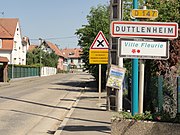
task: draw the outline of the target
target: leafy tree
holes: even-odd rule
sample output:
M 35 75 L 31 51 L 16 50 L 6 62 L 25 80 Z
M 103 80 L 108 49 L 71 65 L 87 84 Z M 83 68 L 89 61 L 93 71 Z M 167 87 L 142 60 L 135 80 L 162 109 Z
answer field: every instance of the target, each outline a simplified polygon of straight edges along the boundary
M 156 99 L 156 95 L 152 95 L 153 91 L 151 87 L 150 86 L 154 83 L 152 82 L 151 81 L 151 77 L 154 76 L 159 75 L 163 75 L 163 76 L 165 80 L 164 93 L 170 97 L 172 99 L 168 100 L 171 101 L 170 105 L 174 106 L 174 94 L 176 90 L 176 82 L 175 78 L 179 72 L 178 73 L 178 68 L 180 72 L 180 37 L 177 38 L 179 39 L 170 40 L 169 56 L 169 60 L 145 60 L 145 101 L 147 101 L 145 105 L 145 107 L 150 106 L 151 102 L 152 104 L 152 99 Z M 176 22 L 180 25 L 180 1 L 178 0 L 155 0 L 157 1 L 151 0 L 146 0 L 145 6 L 146 4 L 148 10 L 149 9 L 154 9 L 158 10 L 159 16 L 154 20 L 143 20 L 145 21 L 166 22 Z M 127 20 L 127 21 L 131 20 L 130 16 L 130 12 L 132 9 L 132 0 L 125 0 L 124 3 L 124 16 L 123 20 Z M 125 60 L 125 66 L 129 69 L 132 67 L 128 61 L 130 60 Z M 142 1 L 139 1 L 139 8 L 141 8 L 143 4 L 144 5 Z M 140 18 L 139 21 L 141 21 Z M 153 92 L 156 93 L 158 92 Z
M 165 100 L 164 109 L 165 111 L 172 114 L 175 112 L 176 106 L 176 101 L 175 97 L 176 89 L 176 77 L 178 72 L 177 71 L 180 65 L 179 66 L 180 58 L 180 35 L 177 39 L 171 40 L 170 39 L 169 55 L 169 59 L 167 60 L 151 60 L 146 61 L 146 71 L 148 78 L 145 79 L 149 82 L 150 79 L 149 78 L 152 74 L 157 75 L 163 75 L 164 79 L 164 102 Z M 147 4 L 148 9 L 157 9 L 159 13 L 159 17 L 154 20 L 154 21 L 159 22 L 177 22 L 179 25 L 180 23 L 180 15 L 179 11 L 180 7 L 180 1 L 178 0 L 155 0 L 157 1 L 148 0 L 146 6 Z M 168 111 L 171 110 L 171 112 Z
M 59 56 L 56 55 L 55 52 L 50 52 L 52 53 L 45 52 L 39 48 L 36 48 L 31 51 L 27 53 L 27 65 L 34 65 L 46 66 L 53 67 L 57 67 Z M 41 62 L 41 65 L 40 64 Z
M 78 39 L 78 44 L 83 50 L 82 58 L 85 64 L 85 70 L 87 70 L 94 76 L 98 83 L 98 65 L 93 64 L 89 64 L 89 49 L 99 31 L 102 31 L 107 39 L 108 39 L 109 35 L 109 25 L 110 27 L 109 18 L 109 9 L 107 5 L 99 5 L 96 7 L 92 7 L 89 14 L 87 17 L 88 24 L 82 26 L 82 28 L 78 29 L 77 30 L 75 34 L 78 36 L 79 40 Z M 107 65 L 102 65 L 102 83 L 104 87 L 106 78 L 103 76 L 106 76 L 106 73 Z

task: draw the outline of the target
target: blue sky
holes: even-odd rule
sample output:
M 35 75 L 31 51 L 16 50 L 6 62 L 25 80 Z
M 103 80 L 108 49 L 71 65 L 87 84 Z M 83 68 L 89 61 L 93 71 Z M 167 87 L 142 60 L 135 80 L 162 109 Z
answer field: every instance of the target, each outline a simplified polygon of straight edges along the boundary
M 108 4 L 110 0 L 0 0 L 0 17 L 9 18 L 19 18 L 22 32 L 23 36 L 28 36 L 31 40 L 32 45 L 33 43 L 37 44 L 38 42 L 38 38 L 46 39 L 51 42 L 55 44 L 59 45 L 59 48 L 63 48 L 67 47 L 72 48 L 77 47 L 77 38 L 74 34 L 76 30 L 76 29 L 81 28 L 82 25 L 87 24 L 86 16 L 89 14 L 90 9 L 92 6 L 97 7 L 97 5 L 102 4 L 100 5 Z M 4 15 L 2 15 L 2 12 L 4 12 Z M 57 38 L 59 39 L 54 39 Z

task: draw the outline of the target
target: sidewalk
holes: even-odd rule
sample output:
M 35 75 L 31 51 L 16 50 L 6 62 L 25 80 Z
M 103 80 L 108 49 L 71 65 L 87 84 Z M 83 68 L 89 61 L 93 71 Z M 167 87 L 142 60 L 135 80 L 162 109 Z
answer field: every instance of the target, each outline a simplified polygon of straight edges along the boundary
M 111 117 L 111 113 L 110 111 L 106 111 L 106 106 L 105 108 L 106 102 L 106 92 L 102 92 L 101 99 L 99 99 L 97 90 L 94 89 L 96 88 L 91 88 L 89 87 L 94 86 L 94 81 L 93 83 L 90 79 L 90 82 L 85 92 L 81 94 L 80 99 L 77 100 L 68 114 L 61 124 L 58 129 L 54 135 L 101 135 L 110 135 L 111 133 L 111 127 L 110 129 L 111 123 L 110 124 Z

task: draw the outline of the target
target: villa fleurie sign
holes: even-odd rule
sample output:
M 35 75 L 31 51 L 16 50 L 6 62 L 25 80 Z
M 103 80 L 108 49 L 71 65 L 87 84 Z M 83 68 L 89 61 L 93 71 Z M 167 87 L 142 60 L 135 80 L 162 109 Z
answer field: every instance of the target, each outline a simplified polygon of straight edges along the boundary
M 119 51 L 119 56 L 125 58 L 131 58 L 148 59 L 168 59 L 169 57 L 169 44 L 167 40 L 157 39 L 133 38 L 120 38 L 119 41 L 120 50 Z

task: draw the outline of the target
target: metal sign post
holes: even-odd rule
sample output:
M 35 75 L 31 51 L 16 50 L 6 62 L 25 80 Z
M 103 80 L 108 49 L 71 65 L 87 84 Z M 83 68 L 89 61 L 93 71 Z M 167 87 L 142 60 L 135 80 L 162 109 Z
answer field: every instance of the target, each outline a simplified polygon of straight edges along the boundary
M 92 64 L 99 64 L 99 89 L 98 87 L 99 93 L 99 99 L 101 99 L 101 64 L 108 64 L 108 51 L 109 45 L 103 33 L 102 32 L 101 30 L 97 35 L 92 44 L 90 47 L 89 54 L 89 63 Z
M 99 64 L 99 99 L 101 99 L 101 64 Z
M 138 71 L 139 73 L 138 64 L 138 60 L 139 59 L 135 58 L 131 61 L 133 61 L 132 64 L 132 115 L 136 115 L 134 114 L 138 113 L 138 105 L 139 103 L 138 94 L 139 96 L 138 91 L 139 93 L 138 88 L 138 79 L 139 81 L 138 76 Z M 138 7 L 138 0 L 133 0 L 133 9 L 137 9 Z

